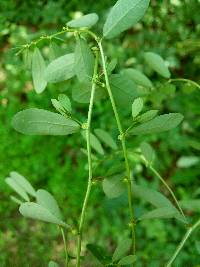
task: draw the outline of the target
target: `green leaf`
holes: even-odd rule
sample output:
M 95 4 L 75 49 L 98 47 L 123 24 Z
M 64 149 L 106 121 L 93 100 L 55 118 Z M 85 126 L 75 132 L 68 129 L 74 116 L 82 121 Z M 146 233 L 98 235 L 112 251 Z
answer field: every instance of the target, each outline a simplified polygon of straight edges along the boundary
M 115 262 L 119 260 L 128 253 L 131 247 L 132 241 L 130 238 L 125 238 L 127 239 L 122 239 L 118 244 L 117 248 L 115 250 L 112 258 L 113 260 L 113 262 Z
M 79 124 L 76 122 L 59 114 L 55 113 L 45 110 L 33 108 L 29 109 L 27 109 L 17 113 L 13 118 L 12 123 L 13 128 L 17 131 L 24 134 L 31 135 L 66 135 L 71 134 L 77 132 L 80 128 Z
M 59 94 L 58 99 L 60 103 L 65 110 L 70 113 L 72 112 L 72 109 L 70 100 L 68 96 L 64 94 Z
M 55 262 L 54 261 L 50 261 L 48 265 L 48 267 L 59 267 L 59 265 Z
M 29 201 L 29 198 L 25 190 L 17 183 L 15 179 L 9 177 L 5 179 L 5 181 L 17 194 L 21 196 L 24 200 Z
M 134 120 L 142 110 L 143 106 L 144 102 L 143 104 L 143 99 L 141 98 L 137 98 L 133 101 L 132 108 L 132 116 Z
M 166 219 L 169 218 L 174 218 L 177 213 L 178 213 L 176 209 L 173 208 L 175 207 L 171 207 L 167 206 L 168 207 L 164 207 L 158 208 L 146 213 L 139 217 L 139 220 L 153 219 L 162 218 Z
M 116 198 L 123 194 L 126 188 L 125 184 L 122 179 L 123 179 L 123 175 L 119 174 L 121 175 L 116 175 L 112 177 L 104 179 L 102 184 L 104 193 L 105 193 L 107 197 L 113 199 L 111 198 Z
M 54 42 L 51 42 L 49 48 L 49 55 L 50 61 L 52 61 L 61 56 L 60 49 L 58 45 Z
M 115 100 L 117 105 L 121 107 L 126 107 L 127 109 L 129 105 L 130 107 L 132 103 L 135 98 L 140 96 L 141 95 L 138 91 L 136 84 L 130 79 L 129 79 L 127 75 L 117 74 L 112 74 L 110 77 L 111 89 Z
M 148 53 L 145 53 L 145 60 L 150 67 L 159 74 L 165 78 L 170 78 L 171 75 L 167 66 L 166 66 L 164 61 L 162 57 L 159 55 L 155 53 L 150 52 L 146 52 Z
M 118 0 L 114 6 L 112 8 L 104 25 L 103 32 L 103 36 L 109 39 L 114 37 L 121 33 L 122 32 L 135 25 L 144 15 L 149 5 L 150 0 Z
M 31 69 L 32 61 L 32 53 L 28 47 L 26 50 L 25 48 L 23 55 L 23 59 L 25 66 L 29 69 Z
M 109 76 L 115 68 L 117 64 L 117 59 L 115 58 L 113 59 L 108 63 L 107 68 L 107 72 Z
M 136 255 L 129 255 L 127 256 L 126 256 L 119 261 L 118 264 L 119 265 L 129 265 L 135 262 L 137 259 Z
M 66 227 L 70 227 L 67 225 L 61 220 L 52 214 L 49 210 L 42 206 L 36 203 L 32 202 L 26 202 L 22 204 L 21 203 L 19 210 L 20 213 L 25 217 L 29 218 L 46 222 L 59 225 L 59 226 Z
M 65 113 L 65 110 L 61 104 L 57 99 L 51 99 L 52 104 L 55 109 L 62 114 Z
M 144 142 L 140 145 L 141 151 L 143 155 L 146 160 L 150 165 L 154 163 L 153 162 L 155 158 L 155 153 L 151 146 L 148 143 Z
M 88 103 L 90 102 L 91 92 L 91 83 L 87 82 L 88 83 L 76 84 L 72 89 L 72 97 L 76 102 L 81 103 Z M 95 101 L 102 99 L 105 95 L 105 89 L 97 86 L 95 92 Z
M 32 75 L 34 88 L 37 94 L 41 93 L 45 90 L 47 83 L 45 79 L 45 71 L 46 67 L 45 62 L 38 48 L 35 48 L 32 58 Z
M 105 265 L 105 264 L 109 264 L 111 261 L 111 257 L 110 257 L 106 255 L 106 251 L 100 246 L 93 244 L 87 244 L 87 248 L 97 260 L 101 263 Z
M 10 197 L 12 201 L 20 205 L 23 203 L 21 200 L 11 195 Z
M 192 199 L 188 200 L 185 200 L 179 201 L 180 206 L 184 209 L 189 211 L 200 212 L 200 199 Z
M 99 18 L 97 14 L 95 13 L 92 13 L 85 15 L 77 19 L 72 20 L 67 23 L 67 26 L 74 28 L 90 27 L 96 24 Z
M 170 207 L 174 206 L 172 204 L 164 195 L 157 191 L 140 185 L 133 184 L 133 194 L 137 197 L 152 204 L 154 206 L 158 208 L 166 207 Z
M 45 208 L 50 211 L 53 215 L 59 219 L 63 219 L 62 218 L 61 212 L 56 200 L 54 198 L 48 191 L 41 189 L 39 189 L 36 193 L 36 195 L 37 203 Z
M 94 57 L 92 52 L 86 41 L 82 38 L 81 37 L 77 37 L 75 52 L 75 62 L 74 69 L 79 81 L 84 82 L 85 82 L 92 79 L 94 66 Z
M 117 145 L 113 138 L 112 137 L 109 133 L 101 129 L 95 129 L 94 131 L 98 138 L 104 143 L 108 146 L 115 150 L 117 149 Z
M 177 167 L 182 168 L 188 168 L 193 166 L 199 163 L 200 159 L 199 157 L 195 156 L 183 156 L 179 158 L 176 164 L 177 164 Z
M 137 117 L 137 121 L 141 123 L 151 120 L 158 114 L 158 110 L 150 110 L 146 112 Z
M 136 84 L 149 88 L 153 87 L 152 83 L 148 77 L 141 72 L 133 68 L 128 68 L 123 70 L 122 69 L 122 73 L 128 75 Z
M 59 57 L 51 62 L 47 67 L 45 73 L 45 78 L 47 82 L 51 83 L 55 83 L 70 79 L 71 78 L 75 75 L 74 66 L 74 53 L 70 53 L 63 56 Z
M 143 123 L 138 126 L 133 127 L 128 133 L 132 135 L 136 135 L 149 134 L 158 133 L 171 130 L 172 129 L 179 125 L 183 119 L 183 115 L 179 113 L 168 113 L 170 114 L 166 114 L 158 116 L 151 120 Z
M 25 177 L 18 173 L 13 171 L 14 172 L 10 172 L 10 177 L 16 181 L 26 192 L 34 197 L 36 196 L 36 192 L 35 190 L 29 182 Z
M 97 138 L 94 134 L 90 133 L 90 139 L 91 147 L 99 153 L 99 154 L 104 155 L 104 151 L 102 146 L 98 139 Z M 86 141 L 86 131 L 82 131 L 82 135 Z

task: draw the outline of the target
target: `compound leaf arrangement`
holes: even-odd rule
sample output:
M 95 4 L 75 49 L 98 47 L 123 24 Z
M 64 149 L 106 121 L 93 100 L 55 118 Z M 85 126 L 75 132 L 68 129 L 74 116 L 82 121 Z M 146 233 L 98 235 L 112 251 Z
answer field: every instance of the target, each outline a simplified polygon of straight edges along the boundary
M 107 198 L 114 199 L 126 193 L 128 199 L 127 208 L 129 212 L 129 220 L 127 224 L 130 232 L 128 237 L 120 233 L 121 240 L 112 255 L 108 255 L 106 247 L 102 248 L 97 244 L 87 244 L 86 247 L 101 266 L 134 266 L 140 260 L 137 256 L 137 245 L 136 232 L 140 221 L 158 219 L 174 219 L 189 227 L 183 239 L 172 256 L 168 255 L 169 259 L 165 266 L 171 266 L 191 234 L 200 224 L 200 220 L 190 226 L 182 209 L 199 210 L 199 200 L 178 201 L 174 193 L 165 180 L 154 167 L 154 162 L 156 158 L 156 154 L 151 146 L 144 141 L 134 150 L 128 149 L 127 142 L 130 138 L 169 131 L 176 127 L 180 127 L 184 117 L 179 113 L 158 114 L 158 110 L 145 110 L 146 98 L 154 88 L 152 81 L 142 72 L 134 68 L 123 69 L 118 73 L 113 74 L 118 60 L 112 59 L 109 63 L 103 47 L 104 39 L 114 38 L 124 31 L 132 27 L 141 20 L 148 8 L 150 0 L 118 0 L 110 11 L 103 27 L 103 36 L 98 36 L 91 29 L 98 21 L 98 15 L 94 13 L 88 14 L 67 23 L 63 30 L 50 36 L 45 36 L 28 44 L 24 45 L 20 52 L 24 53 L 23 57 L 31 59 L 31 66 L 34 89 L 39 94 L 47 88 L 49 83 L 57 83 L 72 79 L 78 82 L 72 91 L 72 98 L 79 103 L 88 104 L 88 111 L 86 121 L 79 121 L 71 105 L 70 96 L 63 94 L 59 94 L 57 99 L 51 99 L 55 112 L 48 111 L 40 108 L 31 108 L 20 111 L 12 118 L 12 127 L 20 133 L 28 135 L 53 135 L 57 136 L 74 134 L 79 135 L 86 144 L 86 149 L 80 149 L 87 157 L 88 182 L 80 216 L 77 225 L 68 224 L 61 211 L 55 199 L 50 193 L 43 189 L 35 190 L 28 180 L 17 172 L 11 172 L 5 181 L 19 197 L 11 196 L 12 200 L 19 205 L 19 211 L 24 217 L 49 223 L 59 227 L 63 239 L 65 250 L 65 267 L 72 266 L 80 267 L 83 258 L 82 254 L 84 225 L 89 200 L 92 188 L 95 183 L 95 174 L 97 170 L 101 173 L 103 164 L 109 164 L 109 156 L 115 157 L 111 167 L 106 167 L 100 183 Z M 92 118 L 95 103 L 105 97 L 111 104 L 118 132 L 118 140 L 106 129 L 93 129 Z M 157 191 L 143 186 L 137 181 L 133 163 L 129 158 L 135 156 L 163 185 L 169 193 L 168 197 Z M 50 63 L 46 64 L 38 44 L 42 45 L 43 40 L 52 40 L 60 35 L 64 37 L 66 33 L 73 33 L 70 38 L 74 38 L 74 51 L 61 56 L 58 45 L 54 46 L 50 43 Z M 164 83 L 171 83 L 169 69 L 160 55 L 152 52 L 145 52 L 144 58 L 149 67 L 165 79 Z M 135 216 L 135 209 L 134 198 L 138 198 L 152 205 L 152 209 Z M 72 233 L 77 242 L 76 250 L 70 255 L 68 251 L 68 245 L 65 237 L 66 233 Z M 124 130 L 121 109 L 128 111 L 132 122 L 128 128 Z M 58 267 L 59 264 L 49 259 L 48 267 Z M 33 55 L 28 51 L 34 47 Z

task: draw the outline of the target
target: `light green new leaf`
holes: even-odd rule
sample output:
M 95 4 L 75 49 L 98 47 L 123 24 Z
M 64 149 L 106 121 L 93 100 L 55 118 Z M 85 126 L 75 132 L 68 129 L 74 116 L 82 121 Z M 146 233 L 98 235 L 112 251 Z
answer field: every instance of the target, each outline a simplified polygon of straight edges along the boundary
M 51 99 L 52 104 L 55 109 L 62 114 L 65 113 L 65 110 L 61 104 L 57 99 Z
M 146 54 L 145 52 L 145 60 L 150 67 L 159 74 L 165 78 L 170 78 L 171 75 L 168 68 L 165 63 L 162 57 L 159 55 L 155 53 L 151 52 L 147 52 Z
M 124 73 L 130 77 L 128 78 L 131 78 L 136 84 L 146 87 L 150 88 L 153 87 L 152 83 L 148 77 L 141 72 L 133 68 L 128 68 L 123 70 L 122 69 L 122 73 Z
M 104 25 L 103 32 L 103 36 L 109 39 L 114 37 L 121 33 L 122 32 L 135 25 L 144 15 L 149 5 L 150 0 L 118 0 L 114 6 L 112 7 L 110 12 Z
M 149 164 L 152 164 L 155 158 L 155 151 L 153 149 L 148 143 L 144 142 L 140 145 L 141 151 L 144 157 Z
M 113 262 L 115 262 L 119 260 L 128 253 L 131 247 L 132 241 L 131 239 L 127 238 L 126 239 L 122 239 L 118 244 L 117 248 L 115 250 L 112 258 L 113 260 Z
M 99 153 L 99 154 L 104 155 L 104 151 L 102 146 L 100 142 L 94 134 L 90 133 L 90 139 L 91 147 Z M 83 132 L 81 133 L 85 140 L 86 140 L 86 133 L 85 131 L 81 131 Z
M 183 115 L 179 113 L 168 113 L 170 114 L 166 114 L 158 116 L 151 120 L 139 125 L 132 128 L 128 133 L 132 135 L 136 135 L 149 134 L 158 133 L 171 130 L 172 129 L 179 125 L 183 119 Z
M 36 199 L 38 204 L 44 207 L 48 210 L 55 216 L 59 219 L 63 219 L 62 218 L 61 212 L 56 200 L 54 198 L 50 193 L 45 190 L 41 189 L 39 189 L 36 193 Z
M 158 110 L 150 110 L 144 113 L 139 116 L 138 116 L 137 120 L 138 122 L 143 123 L 147 121 L 151 120 L 158 114 Z
M 126 75 L 118 74 L 114 74 L 110 76 L 111 89 L 115 100 L 117 105 L 121 107 L 125 107 L 127 108 L 132 105 L 133 100 L 141 95 L 138 91 L 136 84 Z
M 10 197 L 12 201 L 20 205 L 23 203 L 21 200 L 11 195 Z
M 113 199 L 111 198 L 116 198 L 123 194 L 125 191 L 126 187 L 123 181 L 122 180 L 123 176 L 121 175 L 115 175 L 115 176 L 108 178 L 104 179 L 102 184 L 103 190 L 107 197 Z
M 142 110 L 143 106 L 144 103 L 142 98 L 137 98 L 133 101 L 132 108 L 132 116 L 134 120 Z
M 96 24 L 99 18 L 97 14 L 95 13 L 92 13 L 85 15 L 79 18 L 72 20 L 67 23 L 67 26 L 74 28 L 91 27 Z
M 32 61 L 32 51 L 31 53 L 30 48 L 29 50 L 28 48 L 24 50 L 23 55 L 23 59 L 25 66 L 29 69 L 31 69 Z
M 193 166 L 199 163 L 200 159 L 199 157 L 195 156 L 183 156 L 179 158 L 176 164 L 179 168 L 188 168 Z
M 51 42 L 49 48 L 49 55 L 50 61 L 52 61 L 61 56 L 60 49 L 58 45 L 54 42 Z
M 65 110 L 70 113 L 72 112 L 72 109 L 70 100 L 68 96 L 64 94 L 59 94 L 58 99 L 60 103 Z
M 115 150 L 117 149 L 117 145 L 113 138 L 112 137 L 109 133 L 101 129 L 95 129 L 94 131 L 98 138 L 104 143 L 108 146 Z
M 75 59 L 74 70 L 80 82 L 85 82 L 92 79 L 94 66 L 94 56 L 90 48 L 87 43 L 83 38 L 79 37 L 77 37 L 75 52 Z
M 130 255 L 123 257 L 118 263 L 118 265 L 129 265 L 135 262 L 137 259 L 136 255 Z
M 51 112 L 46 110 L 34 108 L 30 108 L 32 109 L 27 109 L 17 113 L 13 118 L 12 123 L 13 128 L 17 131 L 24 134 L 31 135 L 66 135 L 71 134 L 77 132 L 80 128 L 79 124 L 76 122 L 59 114 Z
M 41 93 L 45 90 L 47 83 L 47 82 L 45 79 L 45 71 L 46 67 L 45 62 L 38 48 L 35 48 L 34 52 L 32 56 L 32 75 L 34 88 L 37 94 Z
M 59 267 L 59 265 L 55 262 L 54 261 L 50 261 L 48 265 L 48 267 Z
M 18 173 L 13 171 L 14 172 L 10 172 L 10 177 L 16 181 L 27 193 L 35 197 L 36 193 L 35 189 L 32 186 L 29 182 L 25 177 Z
M 154 219 L 161 218 L 166 219 L 171 218 L 175 218 L 175 214 L 176 216 L 178 212 L 177 211 L 174 207 L 168 206 L 166 207 L 158 208 L 146 213 L 139 217 L 139 220 Z
M 87 82 L 89 83 L 83 83 L 79 84 L 79 83 L 75 85 L 72 89 L 72 97 L 76 102 L 81 103 L 89 103 L 91 95 L 91 83 Z M 95 101 L 102 99 L 105 95 L 105 89 L 97 86 L 95 92 Z
M 42 206 L 36 203 L 32 202 L 26 202 L 22 204 L 21 203 L 19 210 L 20 213 L 25 217 L 33 219 L 42 221 L 59 225 L 65 227 L 69 227 L 65 223 L 50 212 L 49 210 Z
M 21 187 L 21 185 L 17 183 L 15 179 L 9 177 L 5 179 L 5 181 L 17 194 L 21 196 L 24 200 L 29 201 L 29 199 L 28 195 L 24 189 L 25 188 Z
M 71 78 L 75 75 L 74 66 L 74 53 L 70 53 L 63 56 L 59 57 L 51 62 L 47 67 L 45 73 L 45 78 L 47 82 L 51 83 L 55 83 L 70 79 Z

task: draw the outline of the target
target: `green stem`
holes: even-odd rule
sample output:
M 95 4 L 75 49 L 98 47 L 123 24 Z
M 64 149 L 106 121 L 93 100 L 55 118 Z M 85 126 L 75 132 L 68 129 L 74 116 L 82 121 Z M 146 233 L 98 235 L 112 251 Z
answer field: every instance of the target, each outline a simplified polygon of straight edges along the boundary
M 182 78 L 178 78 L 174 79 L 170 79 L 167 83 L 180 82 L 184 82 L 192 84 L 199 89 L 200 89 L 200 85 L 197 83 L 191 80 Z
M 176 204 L 178 209 L 184 218 L 186 219 L 185 215 L 181 207 L 180 206 L 176 197 L 172 190 L 162 177 L 154 168 L 153 166 L 149 166 L 149 168 L 158 178 L 164 185 L 170 193 Z
M 135 254 L 135 230 L 134 217 L 134 213 L 132 199 L 132 190 L 131 173 L 128 159 L 126 146 L 126 142 L 123 134 L 123 130 L 119 116 L 116 106 L 115 102 L 111 89 L 110 85 L 107 71 L 106 66 L 105 57 L 103 49 L 101 42 L 97 42 L 99 47 L 102 61 L 103 70 L 105 78 L 106 86 L 111 103 L 112 107 L 115 117 L 120 136 L 122 138 L 120 138 L 122 146 L 125 162 L 127 177 L 127 184 L 128 198 L 129 208 L 131 223 L 130 222 L 132 236 L 132 240 L 133 254 Z
M 93 109 L 95 92 L 96 86 L 95 79 L 97 75 L 98 67 L 98 51 L 95 51 L 96 56 L 95 59 L 95 63 L 93 75 L 92 85 L 90 101 L 89 106 L 87 122 L 86 137 L 87 146 L 88 160 L 88 170 L 89 168 L 88 183 L 87 188 L 85 196 L 81 213 L 78 231 L 78 235 L 77 254 L 77 258 L 76 267 L 80 267 L 80 258 L 81 250 L 82 236 L 82 232 L 85 218 L 86 210 L 91 190 L 92 184 L 92 179 L 93 175 L 92 170 L 92 161 L 91 150 L 90 133 L 91 125 L 92 113 Z
M 66 243 L 66 239 L 64 231 L 62 227 L 60 227 L 61 232 L 63 240 L 65 253 L 65 259 L 66 267 L 68 267 L 69 261 L 69 257 Z
M 172 264 L 176 258 L 179 253 L 182 249 L 185 243 L 195 229 L 199 226 L 200 226 L 200 218 L 195 224 L 188 229 L 179 245 L 178 246 L 176 250 L 168 262 L 167 261 L 166 267 L 171 267 Z

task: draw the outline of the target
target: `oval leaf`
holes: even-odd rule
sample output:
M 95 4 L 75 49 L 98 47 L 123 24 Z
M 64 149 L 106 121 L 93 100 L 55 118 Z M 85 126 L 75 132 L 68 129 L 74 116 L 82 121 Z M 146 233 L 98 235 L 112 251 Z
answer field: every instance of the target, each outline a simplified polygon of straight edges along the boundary
M 102 184 L 104 193 L 105 193 L 108 198 L 116 198 L 123 194 L 126 188 L 125 184 L 124 183 L 122 180 L 122 175 L 117 175 L 115 176 L 110 178 L 104 179 Z
M 136 84 L 126 75 L 118 74 L 114 74 L 110 76 L 110 80 L 112 92 L 115 99 L 117 105 L 121 107 L 126 107 L 131 106 L 132 103 L 135 98 L 140 96 L 141 94 L 138 92 Z
M 98 261 L 104 265 L 106 265 L 110 263 L 112 259 L 110 259 L 112 258 L 106 255 L 106 251 L 100 246 L 93 244 L 87 244 L 87 248 L 91 253 Z
M 13 118 L 12 123 L 13 128 L 17 131 L 24 134 L 33 135 L 66 135 L 71 134 L 77 132 L 80 128 L 80 127 L 78 123 L 59 114 L 55 113 L 45 110 L 33 108 L 29 109 L 27 109 L 17 113 Z
M 146 213 L 139 217 L 139 220 L 153 219 L 162 218 L 166 219 L 170 218 L 174 218 L 177 214 L 177 210 L 172 207 L 170 207 L 166 206 L 168 207 L 164 207 L 152 210 L 152 211 Z
M 36 203 L 32 202 L 26 202 L 22 204 L 21 203 L 19 210 L 20 213 L 25 217 L 33 219 L 42 221 L 59 225 L 64 227 L 68 227 L 64 222 L 53 215 L 49 210 L 42 206 Z
M 103 36 L 107 38 L 112 38 L 116 36 L 122 32 L 135 25 L 144 15 L 149 5 L 150 0 L 118 0 L 114 6 L 112 8 L 105 23 L 103 30 Z
M 45 73 L 45 78 L 47 82 L 51 83 L 55 83 L 70 79 L 71 78 L 75 75 L 74 68 L 74 53 L 70 53 L 70 54 L 65 55 L 58 58 L 52 61 L 47 67 Z
M 34 52 L 32 56 L 32 75 L 34 88 L 35 90 L 38 94 L 43 92 L 45 90 L 47 83 L 45 79 L 45 71 L 46 67 L 45 62 L 38 48 L 35 48 Z
M 65 110 L 70 113 L 72 112 L 72 109 L 70 100 L 68 96 L 64 94 L 59 94 L 58 99 L 60 103 Z
M 95 13 L 92 13 L 85 15 L 77 19 L 72 20 L 67 23 L 67 26 L 74 28 L 90 27 L 96 24 L 99 18 L 97 14 Z
M 136 118 L 141 111 L 143 107 L 143 100 L 142 98 L 138 98 L 134 100 L 132 106 L 132 116 L 134 120 Z
M 200 212 L 200 199 L 188 199 L 190 200 L 185 200 L 179 201 L 180 206 L 184 209 L 189 211 Z
M 82 82 L 87 81 L 92 79 L 94 66 L 94 57 L 92 52 L 90 48 L 85 40 L 79 37 L 78 37 L 76 42 L 75 55 L 75 64 L 74 66 L 75 72 L 80 82 L 81 81 Z
M 162 57 L 159 55 L 155 53 L 150 52 L 146 52 L 148 53 L 145 53 L 145 60 L 150 67 L 159 74 L 165 78 L 170 78 L 171 75 L 168 68 L 165 63 Z
M 61 212 L 58 205 L 56 200 L 54 198 L 48 191 L 41 189 L 40 189 L 36 192 L 36 196 L 37 202 L 38 204 L 44 207 L 48 210 L 56 217 L 59 219 L 62 219 Z
M 15 180 L 27 193 L 35 197 L 36 196 L 36 192 L 35 190 L 26 178 L 20 174 L 16 172 L 11 172 L 10 174 L 11 178 Z
M 98 138 L 103 142 L 110 147 L 115 150 L 117 149 L 117 145 L 113 138 L 112 137 L 109 133 L 101 129 L 95 129 L 94 131 Z
M 91 147 L 99 153 L 99 154 L 104 155 L 104 151 L 102 146 L 98 139 L 97 138 L 94 134 L 90 133 L 90 139 Z M 86 141 L 86 132 L 84 131 L 83 130 L 82 135 Z
M 129 69 L 125 69 L 121 72 L 127 74 L 136 84 L 146 87 L 150 88 L 153 87 L 152 83 L 148 77 L 141 72 L 137 70 L 132 68 L 127 68 Z
M 12 178 L 9 177 L 5 179 L 5 181 L 15 192 L 21 196 L 24 200 L 29 201 L 29 198 L 25 190 Z
M 121 265 L 129 265 L 135 262 L 137 259 L 136 255 L 129 255 L 127 256 L 126 256 L 119 261 L 118 264 Z
M 179 125 L 183 119 L 183 115 L 179 113 L 168 113 L 170 114 L 166 114 L 158 116 L 153 119 L 138 126 L 132 128 L 128 133 L 132 135 L 136 135 L 149 134 L 158 133 L 171 130 L 172 129 Z
M 119 260 L 120 259 L 129 252 L 130 248 L 131 248 L 132 240 L 129 238 L 125 238 L 127 239 L 122 239 L 118 244 L 117 248 L 115 250 L 112 258 L 114 262 Z
M 151 120 L 158 114 L 158 110 L 150 110 L 144 113 L 139 116 L 138 115 L 137 121 L 141 123 Z
M 151 146 L 148 143 L 144 142 L 140 145 L 141 151 L 144 157 L 149 164 L 152 164 L 155 158 L 155 153 Z

